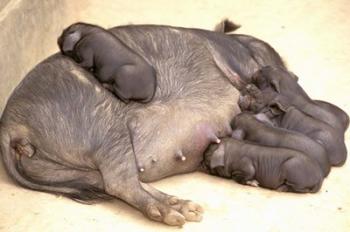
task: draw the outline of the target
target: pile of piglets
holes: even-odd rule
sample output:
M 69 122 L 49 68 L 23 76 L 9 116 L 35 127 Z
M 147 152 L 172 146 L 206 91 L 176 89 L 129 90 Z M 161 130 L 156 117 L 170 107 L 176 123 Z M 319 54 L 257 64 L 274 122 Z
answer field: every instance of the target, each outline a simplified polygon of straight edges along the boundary
M 232 137 L 222 139 L 220 144 L 212 144 L 205 153 L 205 164 L 212 174 L 233 179 L 239 183 L 279 190 L 293 192 L 317 192 L 320 188 L 325 177 L 329 174 L 331 166 L 341 166 L 346 162 L 347 152 L 344 140 L 344 133 L 348 127 L 349 117 L 345 112 L 336 106 L 327 102 L 311 99 L 298 83 L 298 77 L 282 66 L 264 66 L 251 76 L 251 81 L 242 88 L 239 104 L 242 112 L 234 118 L 231 124 L 233 130 Z

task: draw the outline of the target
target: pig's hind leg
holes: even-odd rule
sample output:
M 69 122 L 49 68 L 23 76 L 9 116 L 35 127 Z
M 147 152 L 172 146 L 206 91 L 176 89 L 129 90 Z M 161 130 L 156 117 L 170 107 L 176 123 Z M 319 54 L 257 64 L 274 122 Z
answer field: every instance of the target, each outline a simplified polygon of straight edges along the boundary
M 97 170 L 87 169 L 84 170 L 72 167 L 68 167 L 59 163 L 41 157 L 41 152 L 39 151 L 32 157 L 22 155 L 18 157 L 17 168 L 22 174 L 26 178 L 36 183 L 52 186 L 70 188 L 74 189 L 76 190 L 69 193 L 60 193 L 65 196 L 81 203 L 90 204 L 100 200 L 107 200 L 115 198 L 105 193 L 101 174 Z

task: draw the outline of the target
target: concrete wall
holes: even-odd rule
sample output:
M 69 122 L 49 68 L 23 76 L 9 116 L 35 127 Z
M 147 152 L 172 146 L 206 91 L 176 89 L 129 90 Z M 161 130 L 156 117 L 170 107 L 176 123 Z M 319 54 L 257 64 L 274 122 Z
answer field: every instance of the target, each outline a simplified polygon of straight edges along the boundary
M 57 50 L 56 40 L 59 34 L 67 23 L 78 19 L 78 14 L 72 14 L 70 10 L 74 9 L 74 5 L 67 2 L 75 2 L 63 0 L 62 1 L 52 0 L 12 0 L 2 1 L 0 3 L 0 50 L 1 56 L 0 69 L 2 73 L 0 80 L 1 85 L 0 90 L 0 112 L 1 112 L 10 93 L 18 83 L 31 68 L 41 60 L 48 56 Z

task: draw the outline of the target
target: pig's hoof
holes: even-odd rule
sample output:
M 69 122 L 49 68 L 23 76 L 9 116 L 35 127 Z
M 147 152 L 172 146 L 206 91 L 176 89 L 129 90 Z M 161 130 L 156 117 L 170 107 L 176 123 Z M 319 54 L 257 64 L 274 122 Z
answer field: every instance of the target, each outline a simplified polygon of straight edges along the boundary
M 185 222 L 185 217 L 178 212 L 171 208 L 161 203 L 153 203 L 146 208 L 146 213 L 149 218 L 156 221 L 163 222 L 168 225 L 173 226 L 182 226 Z
M 198 222 L 202 220 L 202 215 L 204 211 L 202 207 L 199 205 L 195 203 L 188 200 L 182 200 L 175 197 L 171 197 L 168 201 L 169 205 L 171 205 L 171 207 L 175 209 L 184 216 L 187 221 L 193 221 Z

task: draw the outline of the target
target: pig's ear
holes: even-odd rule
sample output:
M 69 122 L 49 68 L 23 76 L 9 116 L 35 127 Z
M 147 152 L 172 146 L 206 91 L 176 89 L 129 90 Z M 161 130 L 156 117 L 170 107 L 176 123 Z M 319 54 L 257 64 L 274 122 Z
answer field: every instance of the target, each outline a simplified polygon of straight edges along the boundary
M 232 132 L 231 137 L 238 140 L 243 140 L 245 136 L 245 132 L 241 129 L 236 129 Z
M 286 108 L 279 102 L 277 101 L 272 102 L 269 106 L 269 109 L 272 114 L 277 116 L 282 114 L 286 112 Z
M 297 83 L 299 79 L 298 76 L 297 76 L 293 73 L 291 73 L 291 75 L 294 79 Z
M 229 63 L 230 59 L 223 54 L 227 54 L 227 52 L 217 47 L 214 48 L 208 41 L 208 48 L 213 58 L 214 62 L 217 67 L 226 77 L 231 83 L 231 84 L 239 90 L 243 89 L 246 84 L 245 80 L 243 80 L 239 74 L 234 70 L 234 65 Z
M 213 169 L 217 167 L 223 167 L 225 164 L 225 152 L 224 145 L 222 144 L 220 144 L 216 150 L 214 152 L 210 160 L 210 169 Z
M 267 76 L 264 71 L 266 67 L 265 67 L 256 71 L 251 77 L 251 82 L 257 87 L 261 90 L 265 89 L 272 85 L 271 82 L 271 80 L 267 78 Z M 267 67 L 269 67 L 268 65 Z

